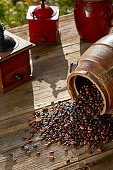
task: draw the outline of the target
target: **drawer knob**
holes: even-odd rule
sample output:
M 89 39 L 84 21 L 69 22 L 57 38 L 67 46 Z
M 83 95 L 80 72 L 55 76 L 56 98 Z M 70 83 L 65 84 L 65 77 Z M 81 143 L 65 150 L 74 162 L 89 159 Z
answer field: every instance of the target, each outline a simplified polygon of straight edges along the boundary
M 16 77 L 16 79 L 20 81 L 23 80 L 24 76 L 20 74 L 17 74 Z

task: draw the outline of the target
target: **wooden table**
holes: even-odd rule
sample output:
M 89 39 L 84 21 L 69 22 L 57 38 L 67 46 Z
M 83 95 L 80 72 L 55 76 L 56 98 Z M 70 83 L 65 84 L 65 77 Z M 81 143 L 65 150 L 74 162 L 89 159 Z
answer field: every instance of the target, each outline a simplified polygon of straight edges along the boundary
M 69 149 L 68 153 L 65 153 L 64 146 L 59 146 L 56 144 L 51 145 L 48 149 L 43 149 L 44 142 L 37 135 L 34 139 L 34 142 L 38 144 L 37 150 L 40 151 L 40 157 L 37 157 L 35 151 L 32 152 L 31 156 L 27 156 L 20 148 L 24 141 L 22 141 L 22 137 L 26 137 L 28 135 L 25 131 L 28 127 L 27 121 L 30 117 L 32 110 L 41 108 L 41 107 L 49 105 L 53 101 L 64 100 L 70 98 L 67 89 L 67 76 L 69 75 L 70 67 L 70 63 L 74 63 L 78 60 L 80 55 L 92 44 L 81 41 L 77 32 L 73 18 L 73 14 L 69 15 L 63 16 L 60 19 L 61 42 L 56 45 L 39 45 L 31 50 L 31 61 L 32 73 L 35 78 L 34 79 L 7 93 L 0 95 L 0 170 L 51 170 L 55 169 L 66 170 L 74 170 L 83 167 L 94 170 L 100 169 L 104 170 L 113 169 L 112 157 L 113 155 L 113 142 L 105 145 L 105 150 L 102 154 L 95 151 L 91 154 L 85 147 L 81 149 L 77 150 L 73 149 Z M 9 31 L 27 40 L 28 40 L 28 25 L 24 25 L 19 27 L 11 29 Z M 55 151 L 55 160 L 51 162 L 48 157 L 50 149 Z M 17 160 L 16 164 L 12 162 L 14 156 Z M 66 160 L 70 159 L 71 163 L 67 165 Z M 91 166 L 87 163 L 92 163 L 91 162 L 95 164 Z M 9 153 L 13 152 L 13 158 Z

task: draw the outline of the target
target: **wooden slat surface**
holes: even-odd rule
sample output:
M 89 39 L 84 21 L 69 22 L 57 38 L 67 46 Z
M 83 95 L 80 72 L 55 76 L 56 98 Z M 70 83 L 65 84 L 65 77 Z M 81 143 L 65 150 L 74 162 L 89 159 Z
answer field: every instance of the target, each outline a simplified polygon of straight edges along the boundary
M 7 93 L 0 95 L 0 170 L 50 170 L 54 169 L 68 170 L 72 170 L 77 169 L 81 167 L 85 167 L 96 170 L 99 169 L 105 170 L 113 168 L 112 160 L 110 159 L 113 155 L 113 142 L 110 143 L 105 146 L 105 152 L 100 154 L 95 151 L 91 154 L 89 152 L 85 147 L 81 149 L 77 150 L 73 149 L 69 149 L 68 153 L 65 153 L 63 146 L 59 146 L 56 144 L 51 145 L 47 150 L 43 148 L 44 143 L 38 135 L 34 137 L 33 142 L 38 144 L 37 150 L 41 153 L 40 157 L 36 157 L 36 151 L 32 151 L 31 156 L 27 156 L 20 148 L 20 147 L 24 142 L 21 137 L 28 137 L 28 133 L 24 131 L 28 128 L 27 120 L 32 118 L 30 116 L 31 110 L 40 109 L 41 107 L 49 105 L 53 101 L 64 100 L 70 98 L 67 89 L 67 79 L 70 69 L 70 63 L 78 61 L 80 55 L 92 44 L 84 42 L 80 39 L 75 26 L 73 14 L 60 17 L 60 30 L 61 34 L 60 39 L 60 43 L 53 45 L 39 45 L 32 49 L 30 53 L 30 57 L 32 72 L 34 79 L 14 89 Z M 28 25 L 25 25 L 8 30 L 16 35 L 28 40 Z M 52 163 L 48 158 L 50 149 L 55 151 L 55 159 Z M 12 158 L 8 153 L 13 152 L 15 158 L 17 158 L 17 164 L 12 163 Z M 66 163 L 67 158 L 71 160 L 71 162 L 68 166 Z M 95 162 L 91 168 L 88 163 Z M 108 161 L 110 161 L 111 165 L 107 164 Z M 103 166 L 104 163 L 107 166 Z

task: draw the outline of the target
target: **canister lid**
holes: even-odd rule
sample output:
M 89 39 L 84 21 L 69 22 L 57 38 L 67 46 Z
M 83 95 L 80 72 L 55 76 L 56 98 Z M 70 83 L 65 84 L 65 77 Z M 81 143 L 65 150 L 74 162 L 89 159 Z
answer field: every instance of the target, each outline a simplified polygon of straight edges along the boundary
M 40 4 L 42 5 L 38 5 L 33 12 L 33 15 L 37 17 L 38 18 L 43 18 L 41 19 L 47 18 L 51 18 L 54 14 L 54 12 L 52 8 L 47 5 Z
M 92 3 L 96 2 L 100 2 L 104 1 L 105 2 L 109 0 L 82 0 L 80 1 L 87 2 L 94 2 Z

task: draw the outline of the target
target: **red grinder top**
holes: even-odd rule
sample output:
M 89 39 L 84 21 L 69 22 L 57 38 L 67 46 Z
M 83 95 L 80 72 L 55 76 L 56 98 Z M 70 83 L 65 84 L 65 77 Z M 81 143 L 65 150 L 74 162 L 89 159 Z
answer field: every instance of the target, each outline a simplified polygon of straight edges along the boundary
M 52 17 L 54 12 L 52 8 L 47 5 L 45 5 L 45 8 L 42 8 L 42 5 L 38 5 L 35 9 L 33 13 L 37 18 L 51 18 Z
M 56 6 L 51 6 L 45 5 L 45 0 L 42 0 L 42 1 L 41 5 L 35 6 L 29 6 L 28 12 L 26 18 L 28 20 L 32 20 L 36 21 L 41 20 L 48 20 L 55 21 L 59 19 L 59 8 Z
M 37 6 L 33 12 L 34 13 L 32 14 L 38 18 L 51 18 L 53 16 L 54 12 L 52 8 L 47 5 L 45 5 L 45 0 L 42 0 L 42 4 Z

